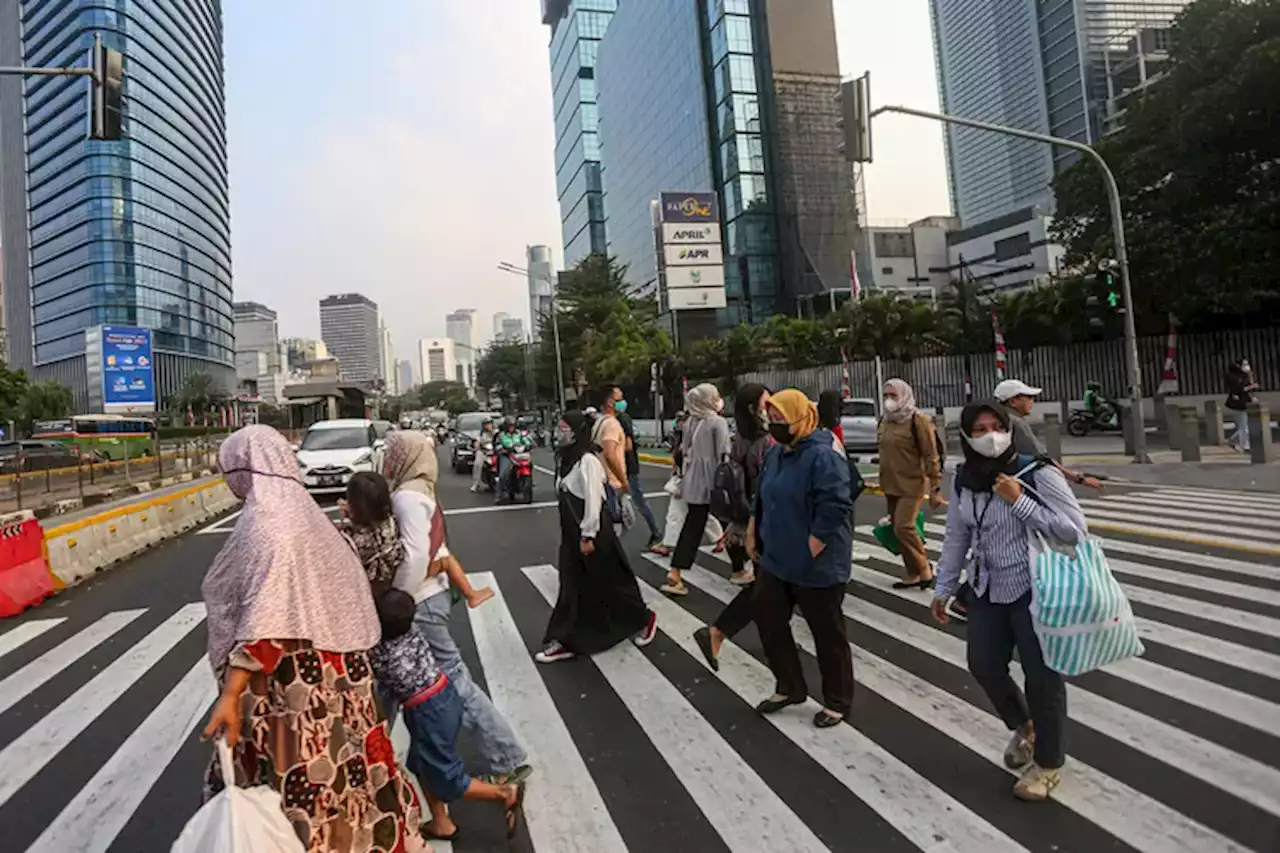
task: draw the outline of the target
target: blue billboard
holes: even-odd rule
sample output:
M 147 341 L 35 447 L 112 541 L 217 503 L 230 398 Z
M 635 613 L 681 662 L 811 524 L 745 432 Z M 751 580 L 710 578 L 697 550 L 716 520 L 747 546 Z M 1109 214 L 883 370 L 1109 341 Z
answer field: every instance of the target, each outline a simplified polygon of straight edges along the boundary
M 127 410 L 154 410 L 156 405 L 151 330 L 144 328 L 103 326 L 102 332 L 103 386 L 105 406 Z

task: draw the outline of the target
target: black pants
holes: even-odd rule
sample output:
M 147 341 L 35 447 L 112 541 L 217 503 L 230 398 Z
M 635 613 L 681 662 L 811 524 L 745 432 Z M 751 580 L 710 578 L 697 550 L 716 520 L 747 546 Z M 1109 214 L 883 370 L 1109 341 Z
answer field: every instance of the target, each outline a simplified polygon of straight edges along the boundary
M 732 638 L 747 626 L 754 619 L 754 583 L 741 588 L 738 593 L 724 608 L 713 622 L 713 626 L 722 632 L 725 638 Z
M 688 511 L 671 559 L 671 569 L 686 570 L 692 566 L 704 535 L 709 513 L 709 504 L 688 504 Z
M 826 709 L 839 714 L 849 714 L 854 692 L 852 657 L 841 607 L 845 592 L 845 584 L 822 588 L 801 587 L 784 581 L 765 571 L 759 571 L 754 586 L 754 616 L 771 672 L 775 677 L 777 694 L 796 699 L 807 698 L 808 692 L 799 654 L 790 626 L 791 613 L 798 606 L 813 635 L 822 681 L 823 703 Z
M 967 658 L 969 669 L 1008 728 L 1012 730 L 1032 720 L 1035 732 L 1035 762 L 1043 769 L 1056 769 L 1063 765 L 1065 758 L 1064 736 L 1067 719 L 1066 685 L 1060 674 L 1048 668 L 1043 659 L 1040 643 L 1034 632 L 1029 608 L 1030 592 L 1011 604 L 994 604 L 986 597 L 972 596 L 969 601 Z M 1009 669 L 1015 647 L 1025 675 L 1025 695 L 1013 681 Z
M 748 555 L 745 547 L 740 545 L 728 545 L 725 550 L 732 566 L 732 570 L 736 575 L 742 572 L 747 568 Z

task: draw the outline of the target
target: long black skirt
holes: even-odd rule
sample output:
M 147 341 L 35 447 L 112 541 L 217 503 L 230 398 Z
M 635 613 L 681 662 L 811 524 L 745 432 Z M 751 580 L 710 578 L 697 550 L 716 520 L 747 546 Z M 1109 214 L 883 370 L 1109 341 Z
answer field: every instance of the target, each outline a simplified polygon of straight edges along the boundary
M 603 651 L 636 634 L 646 627 L 649 616 L 633 572 L 603 508 L 600 529 L 595 540 L 595 551 L 589 556 L 584 556 L 580 549 L 581 537 L 579 523 L 584 507 L 584 501 L 564 490 L 558 492 L 561 529 L 561 542 L 559 554 L 559 595 L 547 627 L 544 642 L 556 641 L 575 654 L 588 655 Z

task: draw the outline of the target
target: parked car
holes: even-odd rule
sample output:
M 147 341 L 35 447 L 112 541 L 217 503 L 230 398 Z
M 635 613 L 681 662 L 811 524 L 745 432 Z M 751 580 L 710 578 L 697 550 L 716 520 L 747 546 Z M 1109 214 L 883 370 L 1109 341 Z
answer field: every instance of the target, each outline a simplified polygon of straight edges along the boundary
M 318 422 L 309 427 L 296 452 L 303 483 L 312 494 L 343 494 L 351 477 L 355 472 L 380 470 L 384 441 L 378 434 L 377 422 L 363 419 L 342 419 Z
M 841 424 L 844 435 L 844 443 L 847 453 L 854 455 L 873 455 L 878 453 L 878 424 L 876 402 L 868 398 L 848 398 L 842 401 L 841 410 Z
M 451 465 L 456 473 L 466 474 L 471 472 L 480 435 L 485 421 L 492 421 L 496 427 L 500 424 L 502 417 L 501 413 L 485 412 L 464 413 L 458 416 L 452 433 L 451 450 Z
M 21 471 L 26 472 L 63 468 L 75 468 L 81 457 L 73 447 L 56 441 L 24 440 L 0 442 L 0 474 L 14 474 L 19 472 L 19 450 L 22 454 Z M 87 453 L 82 456 L 86 462 L 94 455 Z

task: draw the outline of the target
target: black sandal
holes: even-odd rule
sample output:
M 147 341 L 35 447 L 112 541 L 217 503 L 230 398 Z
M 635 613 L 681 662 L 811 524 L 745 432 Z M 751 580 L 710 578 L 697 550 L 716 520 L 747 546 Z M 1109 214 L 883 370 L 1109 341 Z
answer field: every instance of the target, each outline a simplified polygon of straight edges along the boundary
M 802 704 L 806 701 L 805 698 L 796 699 L 788 698 L 777 700 L 771 697 L 759 703 L 756 707 L 756 711 L 763 715 L 767 715 L 775 713 L 789 706 Z
M 816 727 L 822 729 L 834 727 L 845 721 L 843 715 L 838 717 L 833 717 L 824 710 L 821 710 L 814 715 L 813 722 Z
M 508 840 L 514 839 L 518 833 L 520 819 L 526 787 L 525 783 L 522 781 L 516 784 L 516 801 L 505 811 L 506 831 L 506 836 Z
M 718 659 L 713 652 L 711 642 L 709 628 L 703 627 L 694 632 L 693 637 L 703 654 L 712 671 L 719 672 L 719 667 Z
M 436 833 L 433 827 L 434 821 L 427 821 L 420 826 L 420 834 L 429 841 L 434 840 L 451 842 L 457 838 L 461 828 L 455 824 L 455 830 L 450 835 L 444 835 Z

